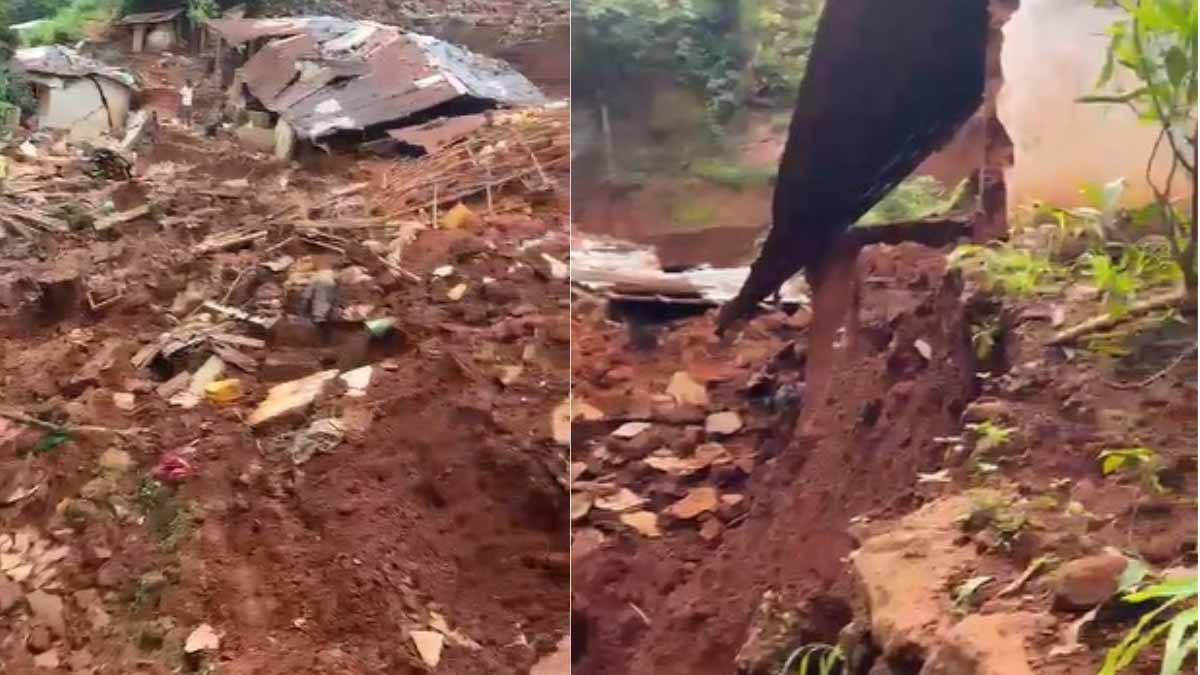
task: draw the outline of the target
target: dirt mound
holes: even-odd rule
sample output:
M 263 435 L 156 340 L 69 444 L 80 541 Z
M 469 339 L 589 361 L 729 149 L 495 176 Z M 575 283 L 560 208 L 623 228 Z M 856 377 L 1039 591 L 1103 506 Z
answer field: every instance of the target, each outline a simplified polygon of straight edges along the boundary
M 1129 620 L 1111 611 L 1079 632 L 1079 610 L 1064 608 L 1054 597 L 1063 592 L 1048 568 L 1118 547 L 1160 569 L 1195 565 L 1195 517 L 1175 517 L 1195 498 L 1195 385 L 1183 368 L 1130 395 L 1118 380 L 1125 376 L 1095 355 L 1046 347 L 1045 307 L 1009 307 L 966 286 L 939 251 L 904 245 L 872 247 L 828 275 L 810 315 L 760 317 L 727 345 L 702 337 L 713 328 L 709 317 L 654 328 L 658 347 L 626 358 L 619 338 L 596 339 L 597 315 L 576 307 L 575 392 L 605 418 L 576 421 L 576 494 L 591 507 L 576 525 L 573 551 L 578 673 L 776 673 L 788 654 L 806 643 L 843 644 L 852 673 L 988 673 L 1015 672 L 1092 673 Z M 1171 493 L 1149 498 L 1135 486 L 1102 476 L 1098 452 L 1139 443 L 1157 449 Z M 708 400 L 694 412 L 655 393 L 677 369 L 704 383 Z M 711 513 L 681 520 L 676 500 L 694 500 L 706 490 L 743 497 L 747 513 L 719 505 Z M 746 423 L 730 435 L 700 427 L 708 414 L 735 409 Z M 923 530 L 904 517 L 926 504 L 940 514 L 936 528 Z M 1168 362 L 1150 352 L 1126 359 L 1141 377 Z M 991 326 L 996 345 L 984 359 L 975 350 L 981 326 Z M 651 423 L 630 440 L 610 432 L 630 419 Z M 657 533 L 628 516 L 640 510 L 657 515 Z M 1068 318 L 1095 313 L 1096 305 L 1069 307 Z M 723 446 L 729 459 L 711 460 L 713 442 Z M 1003 439 L 984 442 L 987 430 Z

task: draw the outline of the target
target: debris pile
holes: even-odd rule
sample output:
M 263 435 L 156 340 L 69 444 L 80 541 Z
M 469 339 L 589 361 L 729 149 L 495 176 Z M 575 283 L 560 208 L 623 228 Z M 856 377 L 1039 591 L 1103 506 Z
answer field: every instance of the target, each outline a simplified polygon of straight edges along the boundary
M 420 211 L 433 211 L 442 205 L 485 194 L 489 210 L 502 189 L 514 184 L 525 191 L 545 191 L 561 187 L 558 179 L 569 166 L 569 110 L 561 108 L 536 109 L 492 116 L 476 115 L 453 124 L 442 120 L 419 127 L 389 132 L 397 141 L 426 148 L 427 155 L 407 161 L 373 163 L 372 199 L 382 212 L 393 218 L 410 216 Z

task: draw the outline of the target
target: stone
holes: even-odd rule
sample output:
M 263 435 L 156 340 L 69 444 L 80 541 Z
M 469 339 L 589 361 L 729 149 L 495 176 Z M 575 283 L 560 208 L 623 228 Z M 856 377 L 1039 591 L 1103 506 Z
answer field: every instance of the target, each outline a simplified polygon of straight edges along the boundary
M 7 579 L 5 575 L 0 574 L 0 617 L 6 614 L 19 604 L 24 595 L 19 584 L 13 582 Z
M 444 642 L 444 636 L 440 633 L 433 631 L 411 631 L 410 636 L 420 657 L 431 668 L 435 668 L 439 664 Z
M 267 397 L 247 419 L 249 426 L 256 426 L 268 421 L 305 408 L 312 403 L 328 383 L 339 375 L 339 370 L 325 370 L 307 377 L 276 385 L 269 390 Z
M 1008 422 L 1014 419 L 1012 406 L 1009 402 L 997 399 L 979 399 L 969 404 L 963 411 L 962 418 L 963 423 L 981 423 L 986 421 L 999 422 Z
M 1054 594 L 1054 603 L 1057 608 L 1072 610 L 1088 610 L 1111 598 L 1118 590 L 1119 581 L 1126 568 L 1128 561 L 1124 556 L 1113 554 L 1100 554 L 1073 560 L 1063 565 L 1049 578 Z
M 55 635 L 59 637 L 64 637 L 66 633 L 66 625 L 64 617 L 64 605 L 62 597 L 39 590 L 29 593 L 26 597 L 35 623 L 45 626 Z
M 190 633 L 185 642 L 184 649 L 185 654 L 195 654 L 203 652 L 210 652 L 218 650 L 220 645 L 220 638 L 211 625 L 205 623 L 198 626 Z
M 48 627 L 40 625 L 36 625 L 31 629 L 26 640 L 26 647 L 31 653 L 40 654 L 50 649 L 53 643 L 53 635 Z
M 34 659 L 34 663 L 38 668 L 50 670 L 57 670 L 60 665 L 60 660 L 55 650 L 50 650 L 38 655 Z
M 734 434 L 742 428 L 743 422 L 740 415 L 734 411 L 726 411 L 712 414 L 708 416 L 705 421 L 705 432 L 711 435 L 727 435 Z
M 708 397 L 705 385 L 696 381 L 685 370 L 674 373 L 666 389 L 666 393 L 673 397 L 676 402 L 682 405 L 691 405 L 703 408 L 708 406 Z
M 1034 675 L 1030 653 L 1025 649 L 1026 638 L 1035 637 L 1044 627 L 1055 625 L 1051 617 L 1025 612 L 1007 614 L 969 615 L 947 632 L 920 671 L 920 675 Z
M 101 565 L 97 572 L 96 579 L 96 585 L 101 588 L 108 589 L 114 589 L 122 585 L 126 580 L 128 573 L 124 566 L 119 562 L 115 560 L 109 560 Z
M 717 489 L 706 486 L 691 489 L 687 495 L 672 505 L 668 510 L 671 515 L 682 520 L 691 520 L 704 513 L 714 511 L 720 502 Z
M 135 462 L 129 453 L 117 448 L 108 448 L 99 458 L 98 463 L 101 469 L 119 474 L 124 474 L 134 468 Z

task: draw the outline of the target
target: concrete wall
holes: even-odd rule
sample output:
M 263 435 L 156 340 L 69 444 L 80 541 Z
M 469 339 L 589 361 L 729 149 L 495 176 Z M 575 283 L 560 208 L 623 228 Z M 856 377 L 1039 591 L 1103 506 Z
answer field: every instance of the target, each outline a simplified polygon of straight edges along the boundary
M 74 79 L 60 80 L 62 87 L 53 87 L 42 84 L 38 86 L 38 119 L 40 128 L 69 129 L 73 138 L 84 138 L 96 136 L 110 131 L 110 116 L 114 129 L 123 131 L 130 106 L 131 92 L 128 88 L 104 78 L 89 79 Z M 95 83 L 100 85 L 104 95 L 103 100 Z
M 1107 43 L 1103 33 L 1117 15 L 1114 11 L 1095 8 L 1090 0 L 1021 0 L 1021 6 L 1006 26 L 1002 59 L 1006 83 L 999 96 L 999 114 L 1014 143 L 1015 164 L 1007 176 L 1010 209 L 1038 199 L 1063 205 L 1082 205 L 1079 190 L 1084 183 L 1103 183 L 1122 176 L 1128 180 L 1127 203 L 1140 205 L 1153 199 L 1144 179 L 1146 164 L 1156 136 L 1155 127 L 1140 123 L 1128 108 L 1121 106 L 1084 105 L 1074 102 L 1077 97 L 1090 94 L 1103 63 Z M 1165 176 L 1165 165 L 1157 168 Z

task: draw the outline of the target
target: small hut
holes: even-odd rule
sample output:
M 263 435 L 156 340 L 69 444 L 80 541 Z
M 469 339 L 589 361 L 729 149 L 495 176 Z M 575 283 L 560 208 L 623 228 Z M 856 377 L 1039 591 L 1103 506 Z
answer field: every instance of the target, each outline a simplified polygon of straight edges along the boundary
M 132 14 L 124 16 L 117 24 L 129 29 L 131 37 L 131 50 L 136 53 L 144 51 L 160 52 L 172 49 L 183 42 L 183 8 L 162 11 Z
M 139 85 L 134 74 L 84 56 L 67 47 L 53 45 L 16 50 L 11 64 L 32 85 L 37 102 L 37 119 L 39 129 L 68 129 L 72 137 L 80 138 L 94 136 L 109 132 L 121 132 Z

